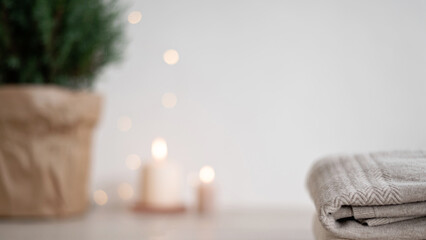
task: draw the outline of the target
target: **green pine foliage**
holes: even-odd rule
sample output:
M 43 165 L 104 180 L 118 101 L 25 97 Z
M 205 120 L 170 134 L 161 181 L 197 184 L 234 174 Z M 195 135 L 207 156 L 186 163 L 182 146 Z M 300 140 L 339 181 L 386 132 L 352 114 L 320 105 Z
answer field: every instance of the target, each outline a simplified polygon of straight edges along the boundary
M 121 51 L 123 45 L 123 34 L 122 9 L 115 3 L 109 0 L 0 0 L 0 85 L 7 84 L 54 84 L 77 89 L 88 88 L 92 86 L 96 76 L 104 66 L 120 59 Z

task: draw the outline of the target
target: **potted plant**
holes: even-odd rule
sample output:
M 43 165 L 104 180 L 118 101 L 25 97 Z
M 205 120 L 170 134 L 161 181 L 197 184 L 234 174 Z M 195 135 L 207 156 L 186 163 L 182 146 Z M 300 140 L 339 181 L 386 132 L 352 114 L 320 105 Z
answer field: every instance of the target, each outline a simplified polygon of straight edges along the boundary
M 24 0 L 20 1 L 8 0 L 0 0 L 0 216 L 66 216 L 83 212 L 87 208 L 88 198 L 88 184 L 90 161 L 92 131 L 98 120 L 101 106 L 101 97 L 91 91 L 96 76 L 103 67 L 119 59 L 122 42 L 122 27 L 119 21 L 122 12 L 114 3 L 101 0 Z

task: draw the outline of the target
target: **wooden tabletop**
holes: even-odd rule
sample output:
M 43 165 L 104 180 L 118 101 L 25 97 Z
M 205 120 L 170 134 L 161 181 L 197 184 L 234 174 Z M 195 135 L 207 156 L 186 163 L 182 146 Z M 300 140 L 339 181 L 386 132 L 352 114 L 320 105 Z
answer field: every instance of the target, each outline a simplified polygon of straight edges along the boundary
M 303 210 L 299 208 L 287 209 L 241 209 L 223 210 L 209 216 L 203 216 L 191 211 L 179 214 L 169 215 L 163 215 L 135 213 L 124 208 L 117 208 L 97 207 L 90 210 L 86 215 L 67 219 L 43 220 L 0 219 L 0 239 L 14 240 L 27 239 L 60 240 L 58 239 L 89 240 L 119 239 L 128 240 L 216 240 L 260 239 L 265 240 L 285 239 L 298 240 L 314 240 L 311 229 L 314 212 L 310 209 Z

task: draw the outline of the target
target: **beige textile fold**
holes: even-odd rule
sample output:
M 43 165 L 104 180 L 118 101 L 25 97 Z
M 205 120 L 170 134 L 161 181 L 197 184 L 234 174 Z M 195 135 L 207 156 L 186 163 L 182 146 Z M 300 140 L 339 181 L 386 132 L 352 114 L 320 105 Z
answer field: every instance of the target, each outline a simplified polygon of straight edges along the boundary
M 315 163 L 310 172 L 307 183 L 310 194 L 316 207 L 319 221 L 315 228 L 317 239 L 426 239 L 426 153 L 422 151 L 397 151 L 376 153 L 332 156 L 321 159 Z

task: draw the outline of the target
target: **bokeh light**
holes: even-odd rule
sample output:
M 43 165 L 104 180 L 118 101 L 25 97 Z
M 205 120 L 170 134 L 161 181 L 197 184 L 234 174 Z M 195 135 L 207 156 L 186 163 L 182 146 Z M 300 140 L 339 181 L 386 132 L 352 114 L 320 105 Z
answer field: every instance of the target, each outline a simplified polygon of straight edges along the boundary
M 119 185 L 118 189 L 118 193 L 119 197 L 123 200 L 128 200 L 132 198 L 134 194 L 134 192 L 133 187 L 129 184 L 127 183 L 123 183 Z
M 141 165 L 141 160 L 139 156 L 135 154 L 132 154 L 128 155 L 125 162 L 127 167 L 131 170 L 137 170 Z
M 205 166 L 203 167 L 202 167 L 199 174 L 200 180 L 204 183 L 209 183 L 213 181 L 215 177 L 215 172 L 213 168 L 209 166 Z
M 117 126 L 120 131 L 125 132 L 130 130 L 132 126 L 132 121 L 130 117 L 126 116 L 121 116 L 123 117 L 120 117 L 117 123 Z
M 132 24 L 136 24 L 140 22 L 142 18 L 142 16 L 141 12 L 137 11 L 135 11 L 131 12 L 128 16 L 128 22 Z
M 166 63 L 170 65 L 172 65 L 176 64 L 179 60 L 179 55 L 177 51 L 173 49 L 169 49 L 163 54 L 163 58 Z
M 165 140 L 161 138 L 157 138 L 153 141 L 151 151 L 153 158 L 157 160 L 161 160 L 166 158 L 168 153 L 167 144 Z
M 162 97 L 162 105 L 166 108 L 172 108 L 176 106 L 177 102 L 177 98 L 175 94 L 171 93 L 165 93 Z
M 98 190 L 93 193 L 93 199 L 96 204 L 101 206 L 105 205 L 108 201 L 108 197 L 106 193 L 104 193 L 106 192 L 102 190 Z

